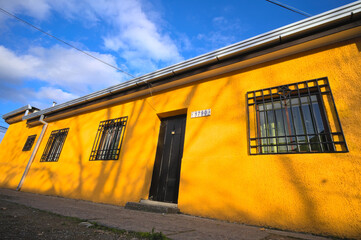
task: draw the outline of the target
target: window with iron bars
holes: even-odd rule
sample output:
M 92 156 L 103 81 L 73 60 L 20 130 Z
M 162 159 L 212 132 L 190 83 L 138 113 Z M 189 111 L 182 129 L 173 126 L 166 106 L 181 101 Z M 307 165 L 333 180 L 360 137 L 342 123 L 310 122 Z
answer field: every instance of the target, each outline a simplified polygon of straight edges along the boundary
M 327 78 L 311 80 L 254 91 L 247 92 L 249 136 L 249 148 L 250 154 L 268 154 L 291 153 L 315 153 L 338 152 L 348 152 L 347 146 L 342 129 L 332 94 Z
M 34 135 L 28 136 L 28 137 L 22 150 L 23 151 L 30 151 L 32 147 L 37 135 L 36 134 Z
M 95 160 L 118 160 L 127 121 L 127 117 L 122 117 L 115 119 L 107 120 L 100 122 L 90 157 L 90 161 Z
M 66 138 L 69 130 L 69 128 L 65 128 L 65 129 L 56 130 L 52 131 L 46 146 L 43 154 L 40 161 L 43 162 L 57 162 L 59 158 L 61 152 Z

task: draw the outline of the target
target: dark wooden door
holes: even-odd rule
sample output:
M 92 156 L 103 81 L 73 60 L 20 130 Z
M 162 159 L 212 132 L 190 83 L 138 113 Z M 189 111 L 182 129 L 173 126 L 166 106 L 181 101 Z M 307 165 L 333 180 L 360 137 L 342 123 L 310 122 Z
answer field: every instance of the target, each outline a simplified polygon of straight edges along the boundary
M 151 186 L 150 190 L 149 199 L 164 202 L 177 203 L 178 199 L 178 195 L 180 174 L 181 162 L 183 151 L 184 140 L 186 120 L 186 115 L 181 115 L 179 116 L 171 117 L 162 119 L 161 121 L 156 157 L 154 166 Z

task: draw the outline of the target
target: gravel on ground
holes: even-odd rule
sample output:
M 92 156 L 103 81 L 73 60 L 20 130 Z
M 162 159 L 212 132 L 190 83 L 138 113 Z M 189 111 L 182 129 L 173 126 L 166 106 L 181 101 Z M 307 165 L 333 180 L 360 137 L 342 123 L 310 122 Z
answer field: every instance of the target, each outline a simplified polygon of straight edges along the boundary
M 130 240 L 151 239 L 165 239 L 164 236 L 158 233 L 141 233 L 129 232 L 97 225 L 96 223 L 88 222 L 84 220 L 76 218 L 66 217 L 52 213 L 32 208 L 0 199 L 0 239 L 54 239 L 64 240 L 66 239 L 93 240 L 103 239 L 101 240 L 126 239 Z

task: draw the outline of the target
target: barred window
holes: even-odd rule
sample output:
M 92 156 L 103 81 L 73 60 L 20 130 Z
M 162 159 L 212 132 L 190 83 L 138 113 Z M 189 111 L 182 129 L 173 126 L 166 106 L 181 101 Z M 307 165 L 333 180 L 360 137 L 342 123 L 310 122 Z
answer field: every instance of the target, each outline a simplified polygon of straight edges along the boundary
M 100 122 L 95 140 L 92 151 L 90 156 L 90 160 L 118 160 L 123 138 L 124 133 L 127 121 L 127 117 L 123 117 L 115 119 L 107 120 Z
M 23 151 L 30 151 L 32 147 L 37 135 L 36 134 L 34 135 L 28 136 L 28 137 L 22 150 Z
M 52 131 L 40 161 L 43 162 L 54 162 L 58 161 L 63 146 L 69 130 L 69 128 L 65 128 L 65 129 L 56 130 Z
M 327 78 L 318 79 L 253 91 L 247 93 L 250 154 L 300 153 L 346 152 L 348 151 L 347 145 L 344 136 L 334 101 L 330 87 Z

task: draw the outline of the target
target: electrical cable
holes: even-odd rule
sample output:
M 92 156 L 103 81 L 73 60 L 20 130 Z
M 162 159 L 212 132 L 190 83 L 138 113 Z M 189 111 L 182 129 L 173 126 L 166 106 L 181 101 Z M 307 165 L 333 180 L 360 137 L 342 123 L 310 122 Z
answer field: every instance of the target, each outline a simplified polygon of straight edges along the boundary
M 0 124 L 0 132 L 6 133 L 4 132 L 6 132 L 8 128 L 4 126 L 1 126 Z M 5 122 L 4 118 L 3 120 L 2 118 L 3 114 L 0 115 L 0 120 L 4 121 Z
M 311 17 L 312 15 L 300 10 L 295 8 L 282 3 L 278 1 L 272 0 L 265 0 L 267 1 L 278 6 L 282 7 L 286 9 L 302 15 L 307 17 Z
M 123 70 L 100 59 L 84 51 L 65 41 L 47 32 L 20 18 L 7 11 L 0 7 L 0 10 L 4 13 L 18 20 L 43 33 L 44 34 L 45 34 L 70 47 L 75 49 L 80 52 L 87 55 L 88 56 L 109 66 L 131 77 L 135 78 L 135 76 Z
M 135 78 L 135 76 L 121 69 L 102 60 L 84 51 L 65 41 L 41 29 L 35 26 L 29 22 L 18 17 L 11 13 L 0 7 L 0 10 L 4 13 L 20 21 L 41 32 L 68 46 L 75 49 L 80 52 L 90 57 L 119 71 L 133 78 Z M 151 97 L 153 96 L 152 89 L 151 91 L 152 86 L 151 83 L 147 82 L 148 81 L 140 80 L 143 82 L 146 84 L 147 84 Z M 146 100 L 146 102 L 150 105 L 152 109 L 156 112 L 155 108 Z

